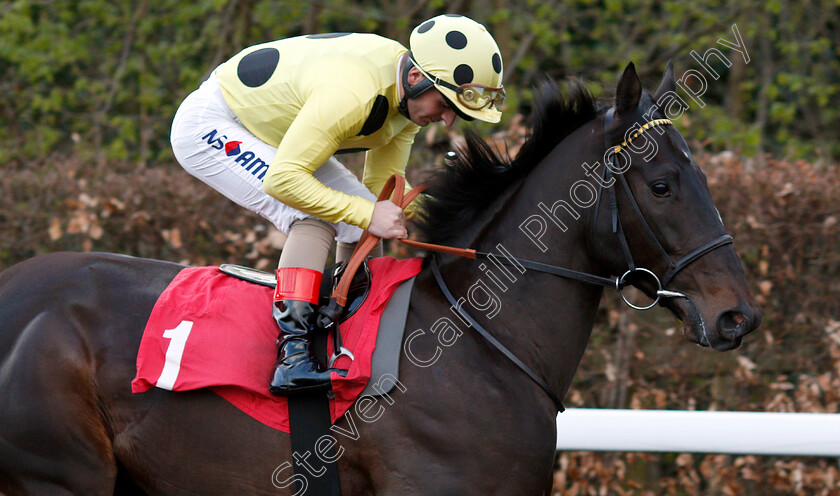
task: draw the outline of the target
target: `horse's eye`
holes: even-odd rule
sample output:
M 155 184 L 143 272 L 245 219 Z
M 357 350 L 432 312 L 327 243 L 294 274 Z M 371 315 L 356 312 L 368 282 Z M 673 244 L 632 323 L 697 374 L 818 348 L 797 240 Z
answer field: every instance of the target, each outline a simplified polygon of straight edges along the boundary
M 659 197 L 666 197 L 670 195 L 670 190 L 667 184 L 663 182 L 659 182 L 652 184 L 651 188 L 654 194 Z

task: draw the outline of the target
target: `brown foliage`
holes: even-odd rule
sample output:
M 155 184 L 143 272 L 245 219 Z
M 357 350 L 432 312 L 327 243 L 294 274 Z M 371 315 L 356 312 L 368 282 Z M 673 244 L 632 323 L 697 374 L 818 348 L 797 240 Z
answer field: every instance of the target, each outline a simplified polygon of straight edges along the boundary
M 284 237 L 262 219 L 239 207 L 188 175 L 177 165 L 150 168 L 121 164 L 97 167 L 75 160 L 54 160 L 36 167 L 23 167 L 7 170 L 1 184 L 5 193 L 0 201 L 1 230 L 4 242 L 0 254 L 0 268 L 40 253 L 65 250 L 115 252 L 197 265 L 230 262 L 265 268 L 275 264 Z

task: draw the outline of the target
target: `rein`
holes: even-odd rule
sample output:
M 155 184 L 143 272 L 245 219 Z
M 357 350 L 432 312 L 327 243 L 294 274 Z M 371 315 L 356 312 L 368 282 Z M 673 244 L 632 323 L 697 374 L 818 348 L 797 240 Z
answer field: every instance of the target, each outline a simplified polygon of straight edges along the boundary
M 638 310 L 652 309 L 663 298 L 689 298 L 684 293 L 664 289 L 677 273 L 696 260 L 718 248 L 733 243 L 732 236 L 725 234 L 695 249 L 685 256 L 675 261 L 667 253 L 643 215 L 623 173 L 615 173 L 614 156 L 641 134 L 654 127 L 674 124 L 668 119 L 654 119 L 644 124 L 630 137 L 619 145 L 610 145 L 607 130 L 614 117 L 615 109 L 610 109 L 605 116 L 604 125 L 605 143 L 610 151 L 604 173 L 604 181 L 600 181 L 592 230 L 597 224 L 601 193 L 604 188 L 608 189 L 612 226 L 612 230 L 618 237 L 628 268 L 624 274 L 614 279 L 511 256 L 493 257 L 493 261 L 507 265 L 546 273 L 595 285 L 614 288 L 628 306 Z M 635 265 L 621 222 L 618 206 L 615 183 L 609 184 L 616 175 L 645 231 L 669 266 L 661 279 L 651 270 Z M 346 303 L 349 287 L 355 273 L 374 246 L 379 242 L 379 238 L 365 230 L 332 295 L 328 306 L 320 310 L 319 325 L 325 329 L 333 326 Z M 432 256 L 431 270 L 439 287 L 446 298 L 466 321 L 490 344 L 503 354 L 544 390 L 560 413 L 565 410 L 561 401 L 537 374 L 487 331 L 465 311 L 450 292 L 440 272 L 437 256 Z M 622 290 L 628 286 L 628 277 L 635 274 L 641 274 L 652 279 L 656 286 L 656 297 L 653 302 L 645 306 L 635 305 L 626 298 Z M 394 194 L 393 202 L 404 209 L 419 194 L 425 189 L 425 185 L 419 185 L 405 195 L 405 179 L 395 173 L 388 181 L 377 199 L 382 201 Z M 474 260 L 491 258 L 492 254 L 474 250 L 426 243 L 405 239 L 399 239 L 400 243 L 429 251 L 450 254 Z

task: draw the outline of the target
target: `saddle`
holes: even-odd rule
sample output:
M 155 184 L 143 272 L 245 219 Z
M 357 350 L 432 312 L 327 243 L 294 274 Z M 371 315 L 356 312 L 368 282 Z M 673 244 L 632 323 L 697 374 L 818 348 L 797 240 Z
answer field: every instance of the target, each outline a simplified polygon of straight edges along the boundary
M 266 387 L 268 375 L 275 364 L 278 329 L 270 311 L 274 290 L 269 287 L 273 282 L 269 274 L 247 270 L 249 279 L 260 279 L 256 283 L 221 272 L 217 266 L 183 268 L 158 298 L 146 324 L 138 352 L 136 377 L 132 382 L 132 392 L 140 393 L 156 387 L 173 391 L 185 391 L 210 388 L 238 408 L 266 425 L 289 432 L 286 398 L 271 396 Z M 342 416 L 367 387 L 369 396 L 387 394 L 398 376 L 403 337 L 413 279 L 420 271 L 422 258 L 398 259 L 383 257 L 369 260 L 370 286 L 365 301 L 352 316 L 339 323 L 342 339 L 355 357 L 341 355 L 334 367 L 348 370 L 347 377 L 333 376 L 333 421 Z M 322 345 L 311 349 L 321 361 L 327 361 L 327 351 L 332 352 L 330 332 L 318 332 Z
M 331 367 L 337 358 L 343 355 L 353 358 L 353 354 L 342 346 L 340 334 L 338 330 L 339 325 L 351 317 L 365 302 L 369 294 L 371 283 L 371 276 L 369 267 L 365 258 L 359 269 L 353 275 L 347 291 L 347 305 L 341 306 L 335 304 L 335 299 L 331 297 L 335 291 L 347 266 L 344 262 L 336 263 L 325 268 L 320 289 L 318 326 L 323 331 L 331 331 L 318 333 L 313 340 L 312 355 L 325 367 Z M 224 273 L 243 280 L 273 288 L 276 284 L 276 280 L 273 274 L 244 266 L 229 264 L 223 264 L 218 268 Z M 332 336 L 334 353 L 328 359 L 327 346 L 327 336 Z
M 349 287 L 348 298 L 348 303 L 337 317 L 339 322 L 343 322 L 354 314 L 365 301 L 369 293 L 371 280 L 369 267 L 365 259 L 360 270 L 355 273 Z M 232 264 L 222 264 L 219 268 L 223 272 L 231 276 L 250 282 L 273 288 L 276 286 L 275 274 L 244 266 Z M 327 307 L 330 302 L 331 296 L 337 287 L 346 266 L 343 261 L 326 267 L 324 271 L 320 289 L 319 307 Z

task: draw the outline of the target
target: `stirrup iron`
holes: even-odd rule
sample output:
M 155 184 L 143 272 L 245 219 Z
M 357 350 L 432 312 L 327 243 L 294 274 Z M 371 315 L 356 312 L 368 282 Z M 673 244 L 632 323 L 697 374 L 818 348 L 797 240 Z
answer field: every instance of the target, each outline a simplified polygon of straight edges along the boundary
M 354 354 L 349 350 L 343 346 L 338 322 L 337 320 L 332 323 L 330 335 L 333 343 L 333 352 L 328 365 L 329 368 L 333 368 L 335 361 L 339 358 L 343 356 L 350 358 L 351 362 L 355 360 Z

